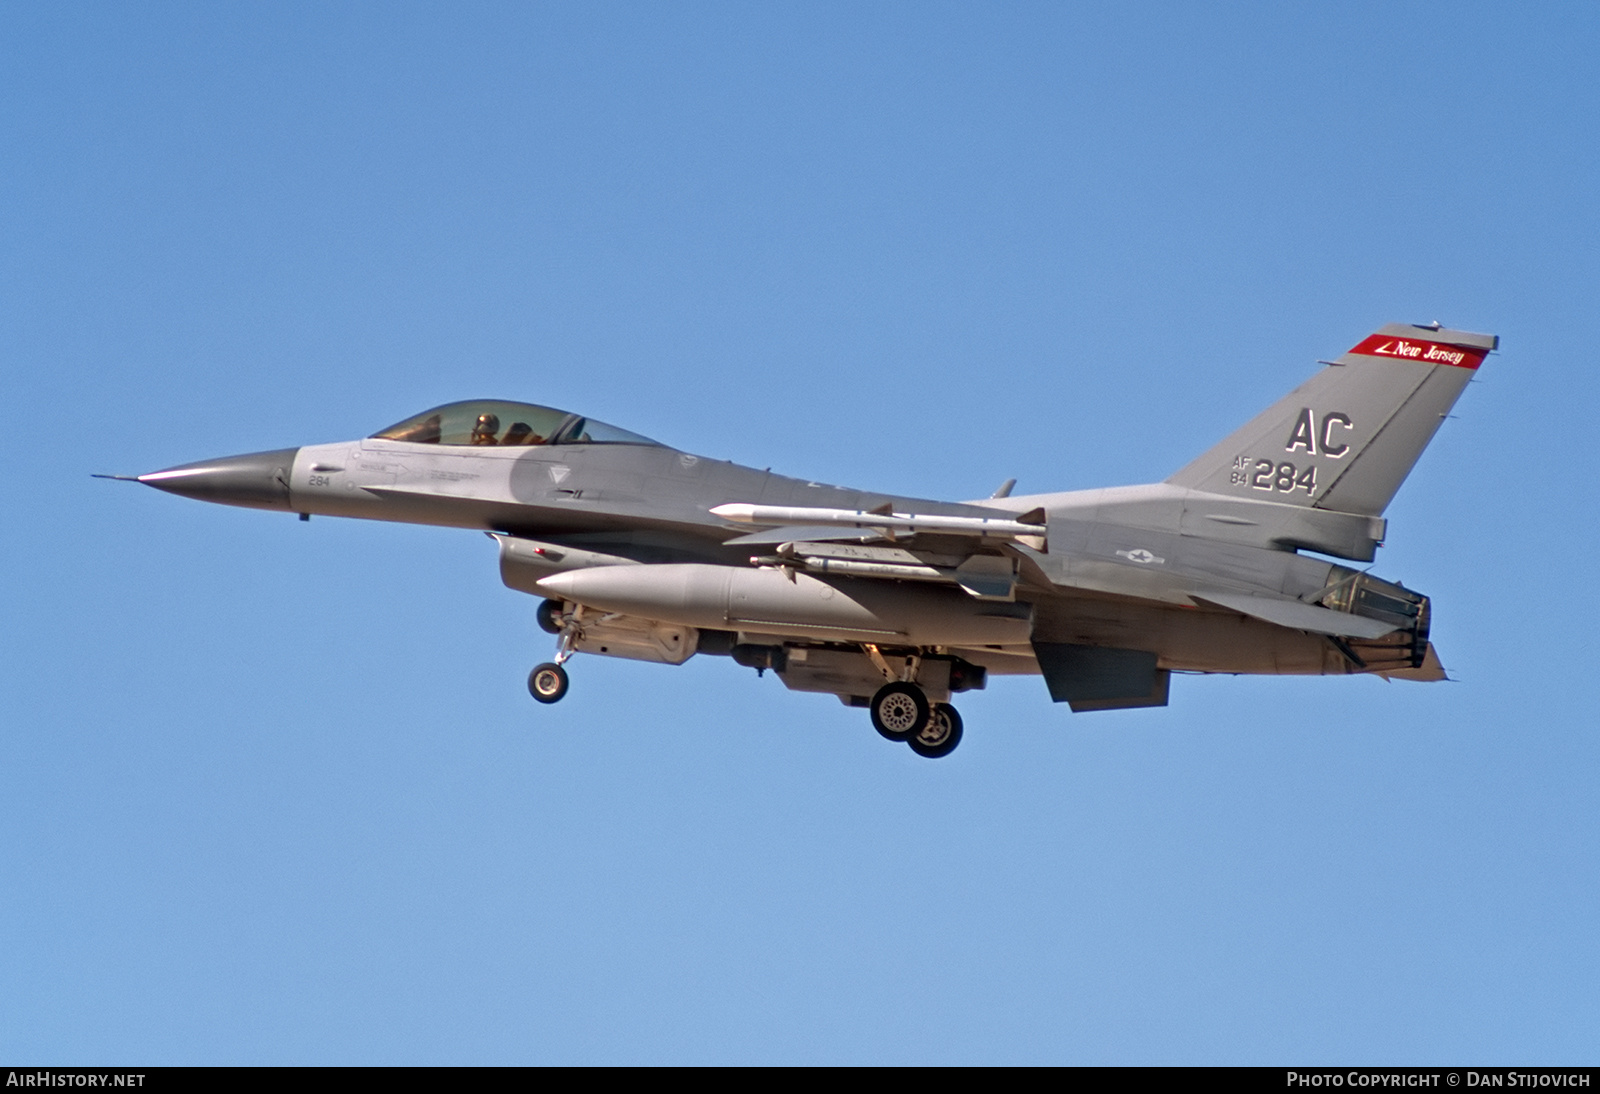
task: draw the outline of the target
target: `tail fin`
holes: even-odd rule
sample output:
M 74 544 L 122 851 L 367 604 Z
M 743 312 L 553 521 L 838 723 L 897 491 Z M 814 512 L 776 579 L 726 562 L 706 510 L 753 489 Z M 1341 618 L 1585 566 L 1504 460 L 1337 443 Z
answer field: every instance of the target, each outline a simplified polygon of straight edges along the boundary
M 1219 494 L 1255 498 L 1369 516 L 1380 516 L 1486 355 L 1498 346 L 1498 337 L 1426 326 L 1391 324 L 1370 336 L 1305 383 L 1167 480 L 1170 484 Z

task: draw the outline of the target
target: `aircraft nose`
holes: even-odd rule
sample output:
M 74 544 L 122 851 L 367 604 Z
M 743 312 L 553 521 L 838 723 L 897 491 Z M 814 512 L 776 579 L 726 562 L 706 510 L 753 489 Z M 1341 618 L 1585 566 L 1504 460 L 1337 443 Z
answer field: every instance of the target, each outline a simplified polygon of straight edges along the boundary
M 138 481 L 164 491 L 195 499 L 240 506 L 280 510 L 290 510 L 289 479 L 298 448 L 232 456 L 196 462 L 138 476 Z

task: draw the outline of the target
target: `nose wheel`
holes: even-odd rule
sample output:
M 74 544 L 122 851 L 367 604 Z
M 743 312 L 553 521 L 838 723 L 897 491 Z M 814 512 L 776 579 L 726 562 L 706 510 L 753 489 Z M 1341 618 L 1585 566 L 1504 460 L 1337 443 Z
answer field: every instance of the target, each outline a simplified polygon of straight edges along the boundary
M 554 661 L 539 664 L 528 675 L 528 689 L 534 699 L 543 704 L 552 704 L 561 700 L 567 693 L 570 681 L 563 664 L 575 653 L 574 645 L 581 632 L 578 618 L 583 609 L 577 608 L 570 614 L 564 614 L 564 606 L 561 601 L 547 600 L 541 603 L 536 614 L 537 623 L 543 630 L 558 635 L 557 652 Z
M 565 669 L 558 663 L 544 663 L 535 667 L 531 672 L 528 679 L 528 686 L 530 693 L 535 700 L 544 704 L 554 704 L 566 695 L 569 685 L 569 678 Z

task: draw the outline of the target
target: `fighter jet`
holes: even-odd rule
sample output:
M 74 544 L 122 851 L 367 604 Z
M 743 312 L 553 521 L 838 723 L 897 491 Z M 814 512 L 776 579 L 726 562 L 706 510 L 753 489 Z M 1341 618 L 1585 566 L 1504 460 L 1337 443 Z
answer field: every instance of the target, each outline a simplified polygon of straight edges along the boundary
M 363 439 L 207 460 L 138 476 L 136 481 L 187 498 L 286 512 L 481 529 L 497 542 L 503 583 L 538 598 L 537 623 L 556 638 L 554 659 L 533 668 L 527 686 L 538 703 L 557 703 L 569 690 L 568 661 L 577 652 L 676 665 L 696 655 L 722 656 L 801 691 L 829 693 L 867 712 L 877 733 L 931 759 L 951 753 L 964 733 L 951 696 L 984 688 L 991 674 L 1040 674 L 1052 700 L 1079 712 L 1166 706 L 1172 674 L 1365 674 L 1432 682 L 1446 675 L 1429 639 L 1429 598 L 1343 562 L 1371 563 L 1386 535 L 1385 508 L 1498 338 L 1433 326 L 1386 325 L 1161 483 L 1011 497 L 1012 481 L 987 498 L 945 502 L 835 487 L 695 455 L 579 414 L 523 402 L 470 400 L 434 407 Z

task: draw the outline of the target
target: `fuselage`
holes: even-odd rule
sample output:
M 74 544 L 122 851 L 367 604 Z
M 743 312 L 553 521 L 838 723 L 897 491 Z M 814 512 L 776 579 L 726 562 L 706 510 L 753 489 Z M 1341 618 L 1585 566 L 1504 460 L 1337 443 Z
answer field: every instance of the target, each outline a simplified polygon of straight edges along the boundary
M 1080 711 L 1166 706 L 1171 673 L 1372 674 L 1420 681 L 1445 676 L 1428 640 L 1432 609 L 1426 597 L 1331 559 L 1370 563 L 1388 530 L 1382 513 L 1484 358 L 1499 345 L 1495 337 L 1431 326 L 1388 324 L 1159 484 L 1012 497 L 1009 482 L 988 500 L 938 501 L 823 484 L 695 455 L 577 414 L 528 403 L 476 399 L 435 407 L 362 439 L 204 461 L 138 477 L 141 482 L 192 498 L 287 512 L 478 529 L 496 538 L 504 583 L 540 598 L 539 623 L 559 638 L 556 659 L 529 674 L 532 697 L 549 704 L 567 694 L 566 660 L 578 651 L 675 665 L 699 653 L 722 654 L 759 671 L 773 669 L 790 689 L 825 692 L 870 709 L 877 731 L 929 757 L 948 754 L 962 734 L 950 695 L 983 687 L 988 673 L 1041 673 L 1053 699 Z
M 1032 638 L 1054 642 L 1152 650 L 1164 669 L 1199 672 L 1293 674 L 1346 673 L 1363 669 L 1323 635 L 1289 628 L 1196 598 L 1197 591 L 1306 598 L 1335 583 L 1346 567 L 1281 548 L 1192 533 L 1187 491 L 1155 486 L 949 502 L 861 490 L 799 479 L 650 443 L 606 443 L 508 447 L 407 442 L 371 437 L 191 465 L 200 473 L 185 477 L 182 469 L 145 477 L 153 485 L 214 500 L 297 513 L 475 529 L 643 564 L 693 564 L 746 567 L 773 547 L 740 543 L 749 531 L 711 513 L 718 506 L 743 503 L 806 509 L 893 510 L 945 516 L 984 517 L 1043 508 L 1050 526 L 1045 550 L 1011 546 L 1023 556 L 1015 597 L 1033 608 Z M 962 655 L 998 674 L 1040 671 L 1029 640 L 962 646 Z M 923 536 L 911 554 L 949 564 L 964 545 Z M 869 598 L 878 582 L 828 575 L 819 579 Z M 1354 641 L 1372 668 L 1402 669 L 1388 653 Z M 536 577 L 569 567 L 526 568 L 507 583 L 533 593 Z M 207 491 L 207 467 L 234 485 Z M 1207 532 L 1226 534 L 1244 526 L 1213 522 Z

